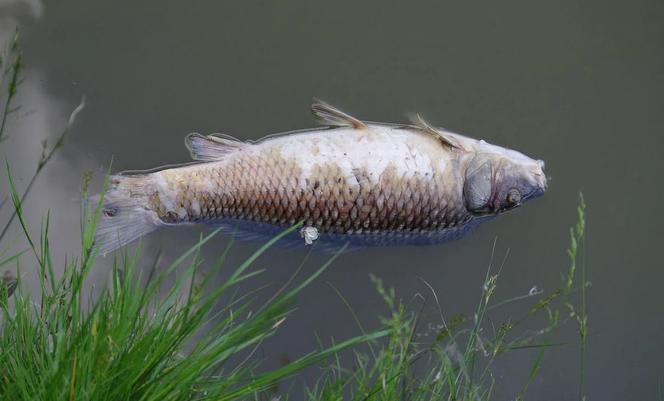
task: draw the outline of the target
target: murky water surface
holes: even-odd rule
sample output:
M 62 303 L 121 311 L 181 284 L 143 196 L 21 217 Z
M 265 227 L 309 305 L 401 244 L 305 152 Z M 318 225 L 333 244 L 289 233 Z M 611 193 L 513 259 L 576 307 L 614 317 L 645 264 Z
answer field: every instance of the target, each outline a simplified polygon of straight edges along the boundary
M 497 260 L 511 250 L 499 280 L 497 300 L 527 293 L 533 287 L 553 291 L 568 265 L 566 249 L 580 189 L 588 202 L 588 247 L 590 331 L 587 370 L 588 394 L 595 400 L 655 399 L 664 361 L 663 331 L 662 194 L 664 131 L 664 3 L 657 1 L 504 1 L 481 4 L 443 1 L 387 2 L 318 2 L 174 1 L 52 2 L 0 0 L 0 35 L 6 39 L 18 21 L 22 26 L 27 78 L 19 98 L 24 107 L 10 122 L 11 138 L 1 149 L 20 177 L 28 177 L 38 157 L 41 139 L 55 136 L 83 94 L 88 102 L 66 146 L 39 181 L 26 207 L 36 212 L 33 225 L 38 228 L 38 214 L 53 209 L 54 245 L 62 256 L 77 249 L 80 177 L 88 169 L 101 176 L 112 159 L 114 171 L 145 168 L 189 160 L 182 139 L 187 132 L 224 132 L 245 139 L 314 125 L 307 107 L 315 95 L 369 120 L 405 122 L 405 112 L 419 112 L 438 125 L 519 150 L 546 161 L 551 180 L 546 196 L 487 224 L 460 242 L 424 248 L 372 249 L 346 254 L 301 295 L 299 308 L 260 352 L 270 367 L 316 348 L 316 336 L 340 339 L 360 332 L 333 287 L 343 293 L 359 317 L 371 325 L 377 314 L 386 312 L 368 277 L 373 272 L 406 299 L 431 295 L 423 280 L 435 289 L 447 317 L 475 309 L 495 238 Z M 528 393 L 534 400 L 558 400 L 575 398 L 578 378 L 578 346 L 573 324 L 556 338 L 567 344 L 546 354 L 544 366 Z M 537 351 L 515 352 L 497 367 L 498 399 L 508 399 L 525 379 Z M 303 258 L 304 252 L 275 250 L 257 264 L 268 269 L 254 284 L 283 285 Z M 169 259 L 191 246 L 202 231 L 196 227 L 158 232 L 144 241 L 145 253 L 154 254 L 160 247 Z M 497 324 L 526 310 L 532 300 L 507 306 L 492 317 Z M 249 255 L 256 245 L 236 244 L 227 268 Z M 228 242 L 220 237 L 216 246 L 205 249 L 210 259 Z M 304 270 L 312 272 L 326 256 L 314 256 Z M 436 322 L 435 308 L 426 308 L 429 321 Z

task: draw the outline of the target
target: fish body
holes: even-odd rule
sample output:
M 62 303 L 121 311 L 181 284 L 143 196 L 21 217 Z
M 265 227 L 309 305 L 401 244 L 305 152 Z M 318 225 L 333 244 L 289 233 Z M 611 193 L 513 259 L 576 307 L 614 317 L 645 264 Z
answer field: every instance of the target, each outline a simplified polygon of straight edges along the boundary
M 325 103 L 317 102 L 311 107 L 325 128 L 274 135 L 255 142 L 243 142 L 224 135 L 208 136 L 190 134 L 185 141 L 197 163 L 138 175 L 119 175 L 111 177 L 111 187 L 106 196 L 97 237 L 102 251 L 108 252 L 160 227 L 201 223 L 221 226 L 245 236 L 262 236 L 274 234 L 299 222 L 316 234 L 317 241 L 358 245 L 426 244 L 456 239 L 481 222 L 505 210 L 504 206 L 490 204 L 499 188 L 494 181 L 508 163 L 516 163 L 527 177 L 527 190 L 511 188 L 520 196 L 510 208 L 544 192 L 546 185 L 542 163 L 516 152 L 432 127 L 420 119 L 415 125 L 396 125 L 362 122 Z M 524 186 L 517 181 L 512 187 Z

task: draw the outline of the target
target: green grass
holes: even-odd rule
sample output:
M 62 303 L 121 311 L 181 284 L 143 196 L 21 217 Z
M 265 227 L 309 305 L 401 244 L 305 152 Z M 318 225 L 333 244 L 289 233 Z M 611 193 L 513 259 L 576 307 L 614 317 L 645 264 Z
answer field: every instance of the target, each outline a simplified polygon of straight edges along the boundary
M 0 207 L 13 207 L 0 233 L 0 266 L 4 271 L 0 293 L 0 400 L 222 400 L 241 399 L 262 400 L 285 399 L 296 394 L 310 401 L 361 400 L 469 400 L 491 400 L 502 385 L 493 368 L 502 357 L 513 352 L 528 352 L 533 363 L 516 374 L 523 378 L 523 385 L 511 398 L 525 401 L 550 349 L 561 346 L 556 330 L 571 320 L 578 326 L 580 350 L 578 400 L 585 399 L 585 355 L 588 338 L 588 318 L 586 310 L 585 203 L 581 200 L 568 251 L 571 266 L 563 272 L 560 288 L 546 294 L 537 290 L 502 300 L 494 300 L 503 262 L 489 265 L 475 310 L 467 316 L 444 317 L 435 289 L 428 285 L 431 301 L 440 312 L 438 325 L 423 327 L 419 310 L 404 302 L 378 278 L 372 277 L 374 286 L 385 302 L 385 315 L 373 331 L 365 331 L 366 322 L 357 321 L 360 335 L 319 349 L 277 369 L 263 370 L 254 352 L 268 337 L 273 336 L 296 306 L 297 295 L 334 261 L 334 257 L 305 279 L 276 294 L 265 305 L 255 303 L 257 291 L 240 292 L 239 283 L 246 289 L 262 271 L 253 269 L 253 262 L 266 253 L 278 237 L 267 243 L 239 265 L 221 285 L 198 272 L 204 263 L 208 272 L 229 268 L 224 261 L 228 249 L 213 263 L 201 259 L 200 249 L 217 234 L 210 233 L 170 264 L 141 265 L 140 252 L 116 254 L 107 285 L 94 285 L 89 274 L 98 267 L 94 238 L 100 203 L 82 210 L 80 254 L 59 266 L 54 265 L 49 239 L 50 219 L 47 212 L 36 238 L 26 222 L 23 203 L 41 172 L 62 145 L 83 103 L 74 112 L 53 146 L 44 146 L 36 170 L 20 194 L 6 163 L 7 193 Z M 5 129 L 21 79 L 22 59 L 16 36 L 0 59 L 4 92 L 1 104 L 0 142 L 8 136 Z M 319 379 L 300 390 L 284 390 L 274 385 L 291 379 L 306 367 L 323 368 Z M 522 315 L 495 322 L 491 313 L 512 303 L 532 301 L 532 306 Z M 14 254 L 4 237 L 12 223 L 22 228 L 25 250 Z M 21 279 L 27 272 L 38 273 L 40 290 L 30 294 Z M 522 328 L 533 321 L 545 323 L 536 330 Z M 88 176 L 84 177 L 82 198 L 86 198 Z M 349 316 L 356 317 L 349 304 Z

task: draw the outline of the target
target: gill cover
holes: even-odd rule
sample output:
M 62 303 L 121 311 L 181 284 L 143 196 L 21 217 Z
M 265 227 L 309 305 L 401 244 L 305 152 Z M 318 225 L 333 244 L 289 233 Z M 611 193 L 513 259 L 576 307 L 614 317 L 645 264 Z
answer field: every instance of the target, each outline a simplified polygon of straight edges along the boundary
M 492 188 L 493 174 L 491 164 L 489 160 L 478 160 L 477 155 L 473 160 L 466 174 L 463 190 L 464 197 L 467 210 L 474 214 L 486 214 L 490 209 L 490 204 L 492 192 Z

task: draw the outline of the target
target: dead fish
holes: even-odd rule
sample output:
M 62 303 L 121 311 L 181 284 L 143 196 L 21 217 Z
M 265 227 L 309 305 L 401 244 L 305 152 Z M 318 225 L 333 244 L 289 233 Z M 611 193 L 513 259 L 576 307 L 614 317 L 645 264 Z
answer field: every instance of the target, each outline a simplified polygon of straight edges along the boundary
M 256 141 L 241 141 L 227 135 L 217 134 L 206 136 L 196 133 L 188 134 L 185 143 L 196 163 L 159 169 L 148 173 L 113 175 L 104 199 L 96 240 L 100 252 L 105 254 L 162 227 L 201 223 L 218 226 L 241 237 L 265 238 L 302 221 L 303 226 L 297 240 L 302 246 L 316 242 L 357 246 L 431 244 L 457 239 L 485 220 L 518 207 L 528 200 L 542 195 L 547 187 L 543 161 L 533 159 L 515 151 L 433 127 L 418 116 L 410 125 L 364 122 L 322 101 L 315 101 L 311 110 L 323 127 L 272 135 Z

